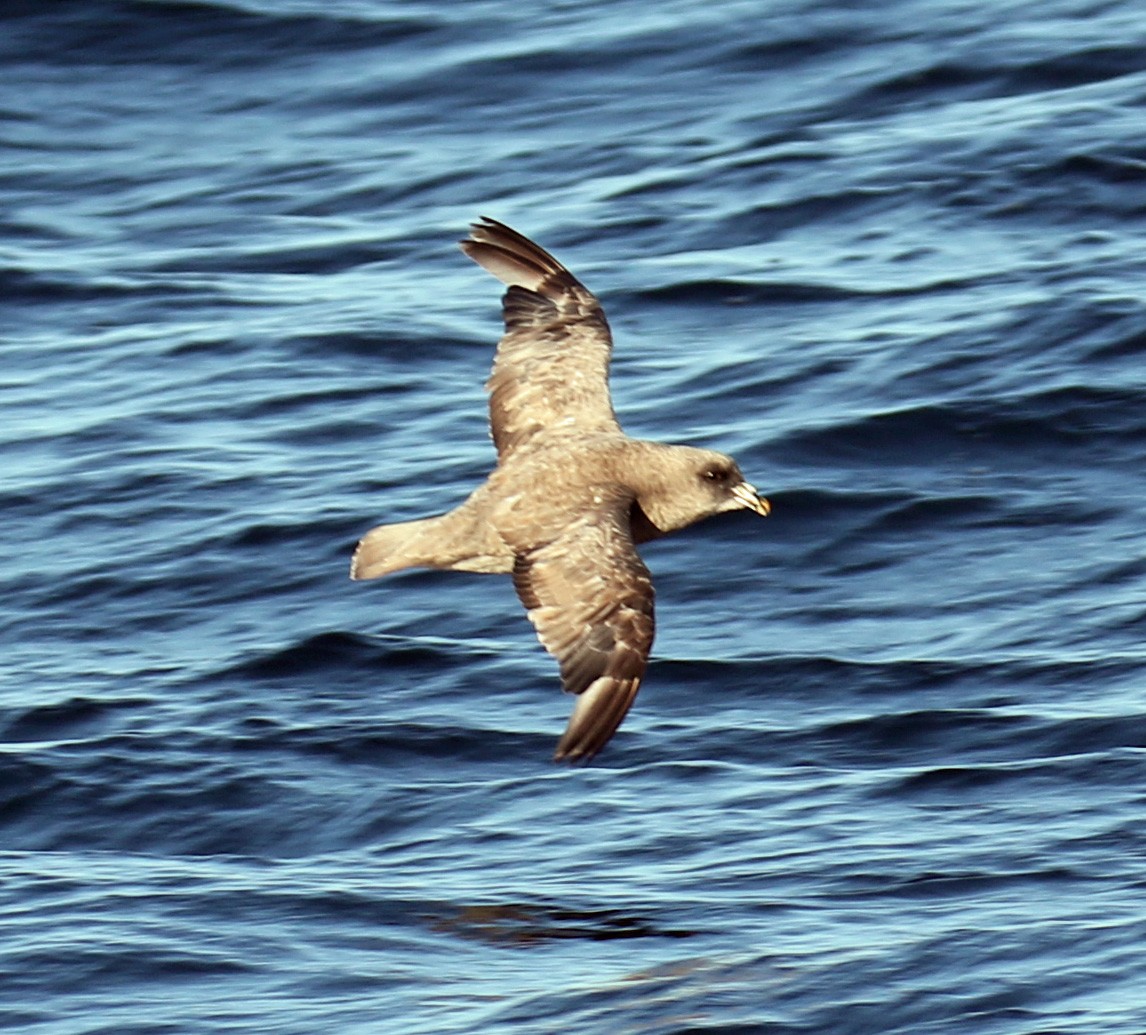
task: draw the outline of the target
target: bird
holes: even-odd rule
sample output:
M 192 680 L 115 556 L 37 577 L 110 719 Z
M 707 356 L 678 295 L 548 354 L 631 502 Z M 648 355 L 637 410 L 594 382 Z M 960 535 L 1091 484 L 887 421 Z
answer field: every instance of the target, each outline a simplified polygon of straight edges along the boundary
M 493 218 L 480 217 L 459 245 L 467 256 L 506 285 L 501 307 L 505 327 L 486 386 L 496 466 L 464 502 L 445 514 L 373 527 L 358 542 L 349 568 L 352 580 L 369 580 L 411 567 L 509 575 L 543 648 L 557 659 L 563 689 L 576 698 L 568 724 L 556 747 L 554 761 L 587 762 L 605 746 L 627 715 L 644 677 L 654 636 L 654 586 L 637 546 L 722 512 L 746 510 L 768 517 L 772 506 L 745 478 L 735 460 L 714 450 L 630 438 L 622 429 L 613 408 L 608 382 L 613 339 L 600 301 L 564 265 L 532 240 Z

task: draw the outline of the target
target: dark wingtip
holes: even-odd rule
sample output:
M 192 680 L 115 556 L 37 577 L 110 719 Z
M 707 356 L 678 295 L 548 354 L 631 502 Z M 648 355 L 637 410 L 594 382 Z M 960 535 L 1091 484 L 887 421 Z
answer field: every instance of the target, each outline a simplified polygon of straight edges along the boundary
M 569 725 L 557 745 L 553 760 L 575 764 L 589 761 L 598 754 L 613 737 L 629 710 L 640 687 L 641 676 L 618 678 L 605 676 L 599 677 L 580 695 Z
M 558 743 L 552 759 L 553 763 L 562 763 L 575 766 L 590 762 L 599 752 L 600 746 L 595 747 L 581 746 L 566 749 L 562 747 L 563 740 Z

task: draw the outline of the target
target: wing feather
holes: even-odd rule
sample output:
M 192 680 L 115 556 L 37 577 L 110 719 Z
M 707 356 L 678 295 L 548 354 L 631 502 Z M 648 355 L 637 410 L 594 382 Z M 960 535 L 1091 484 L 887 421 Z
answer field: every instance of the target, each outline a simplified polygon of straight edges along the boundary
M 611 332 L 599 301 L 560 262 L 534 242 L 495 220 L 484 218 L 472 226 L 470 238 L 460 243 L 466 254 L 509 287 L 502 300 L 505 329 L 486 388 L 489 393 L 491 432 L 500 457 L 546 430 L 620 431 L 609 394 L 608 371 L 612 348 Z
M 567 728 L 556 749 L 556 759 L 589 760 L 607 743 L 626 715 L 636 695 L 647 664 L 654 633 L 654 594 L 650 574 L 637 553 L 627 523 L 629 499 L 619 492 L 608 507 L 583 516 L 554 541 L 517 557 L 513 582 L 543 645 L 559 662 L 564 690 L 579 696 Z

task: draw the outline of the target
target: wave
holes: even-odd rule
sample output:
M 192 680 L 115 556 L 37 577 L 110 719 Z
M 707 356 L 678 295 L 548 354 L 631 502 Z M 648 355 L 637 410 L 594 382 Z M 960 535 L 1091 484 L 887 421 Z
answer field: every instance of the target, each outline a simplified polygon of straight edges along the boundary
M 18 23 L 24 57 L 47 63 L 66 63 L 80 57 L 86 64 L 171 63 L 235 69 L 245 66 L 258 66 L 310 55 L 397 44 L 434 32 L 441 26 L 437 20 L 412 15 L 397 18 L 391 14 L 367 16 L 297 14 L 263 9 L 251 5 L 210 0 L 155 3 L 144 0 L 60 0 L 47 10 L 40 3 L 19 1 L 5 5 L 0 22 Z
M 1031 456 L 1061 457 L 1060 447 L 1140 446 L 1146 438 L 1146 416 L 1138 390 L 1073 385 L 1017 393 L 986 400 L 966 399 L 956 402 L 923 404 L 869 414 L 844 422 L 790 432 L 773 445 L 786 455 L 815 453 L 841 462 L 869 457 L 912 459 L 922 463 L 963 451 L 999 450 Z

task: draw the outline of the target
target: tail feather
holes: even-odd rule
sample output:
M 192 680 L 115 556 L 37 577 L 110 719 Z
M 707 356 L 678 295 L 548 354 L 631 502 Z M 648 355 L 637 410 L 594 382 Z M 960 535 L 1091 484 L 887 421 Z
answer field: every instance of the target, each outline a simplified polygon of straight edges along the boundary
M 378 526 L 367 532 L 357 545 L 350 567 L 350 578 L 358 580 L 377 578 L 393 572 L 412 567 L 447 569 L 481 573 L 511 573 L 514 563 L 514 553 L 484 521 L 476 521 L 473 513 L 463 507 L 439 516 Z
M 372 529 L 359 541 L 351 562 L 350 577 L 357 580 L 372 579 L 406 568 L 425 565 L 433 559 L 411 549 L 421 542 L 425 542 L 425 534 L 439 518 L 429 518 L 404 522 L 380 525 Z

